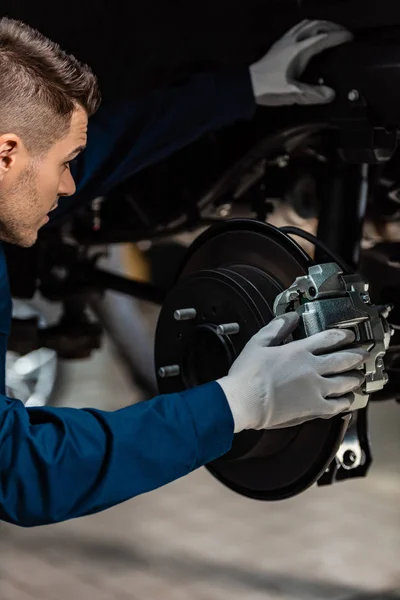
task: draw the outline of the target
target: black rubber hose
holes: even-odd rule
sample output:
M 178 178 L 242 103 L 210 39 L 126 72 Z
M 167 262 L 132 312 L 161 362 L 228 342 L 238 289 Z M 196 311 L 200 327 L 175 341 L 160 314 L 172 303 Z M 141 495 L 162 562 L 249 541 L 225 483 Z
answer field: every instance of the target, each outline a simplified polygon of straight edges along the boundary
M 288 234 L 294 235 L 302 238 L 311 243 L 320 249 L 330 258 L 342 269 L 345 274 L 349 274 L 354 271 L 335 253 L 326 246 L 326 244 L 317 238 L 312 234 L 305 231 L 299 228 L 291 226 L 285 226 L 280 228 L 283 233 Z

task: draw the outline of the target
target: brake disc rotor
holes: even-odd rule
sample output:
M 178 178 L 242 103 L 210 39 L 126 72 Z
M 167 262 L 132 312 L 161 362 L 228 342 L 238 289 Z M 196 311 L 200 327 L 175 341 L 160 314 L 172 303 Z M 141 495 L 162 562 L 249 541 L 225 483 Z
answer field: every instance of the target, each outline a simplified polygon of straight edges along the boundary
M 293 240 L 272 226 L 252 220 L 237 219 L 225 222 L 211 228 L 198 238 L 190 248 L 175 285 L 168 295 L 161 310 L 156 332 L 155 357 L 160 393 L 173 393 L 212 381 L 226 375 L 231 365 L 250 338 L 273 318 L 273 304 L 276 296 L 291 285 L 296 278 L 307 273 L 312 261 Z M 236 435 L 229 453 L 207 465 L 210 472 L 228 487 L 243 495 L 264 500 L 276 500 L 288 498 L 302 492 L 318 480 L 328 467 L 334 457 L 346 431 L 348 418 L 338 417 L 331 420 L 315 420 L 296 427 L 270 431 L 245 431 Z M 232 326 L 220 329 L 226 323 Z

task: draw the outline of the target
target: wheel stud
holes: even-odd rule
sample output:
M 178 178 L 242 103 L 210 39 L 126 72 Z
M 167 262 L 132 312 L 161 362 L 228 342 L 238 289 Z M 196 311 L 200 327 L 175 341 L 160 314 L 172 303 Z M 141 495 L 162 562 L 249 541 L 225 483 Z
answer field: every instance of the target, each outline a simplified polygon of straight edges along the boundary
M 217 326 L 217 334 L 220 335 L 233 335 L 239 333 L 240 329 L 240 327 L 238 323 L 226 323 L 228 324 L 224 324 Z
M 177 365 L 169 365 L 171 366 L 166 366 L 159 368 L 158 373 L 159 377 L 162 378 L 172 377 L 180 375 L 180 367 Z
M 174 319 L 178 321 L 192 320 L 196 318 L 197 314 L 197 313 L 196 309 L 192 308 L 188 308 L 184 309 L 180 309 L 175 311 L 174 314 Z

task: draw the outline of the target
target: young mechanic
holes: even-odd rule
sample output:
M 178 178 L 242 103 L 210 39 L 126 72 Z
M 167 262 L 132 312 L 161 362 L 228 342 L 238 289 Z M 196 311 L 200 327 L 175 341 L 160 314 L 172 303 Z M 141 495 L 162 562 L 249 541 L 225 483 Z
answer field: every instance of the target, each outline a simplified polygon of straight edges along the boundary
M 344 349 L 355 339 L 350 331 L 330 330 L 303 340 L 280 345 L 297 326 L 298 318 L 294 313 L 274 320 L 251 339 L 226 376 L 218 381 L 177 394 L 165 395 L 113 412 L 98 410 L 42 407 L 26 409 L 20 401 L 5 397 L 5 356 L 11 317 L 11 300 L 3 251 L 0 247 L 0 519 L 24 526 L 44 525 L 97 512 L 168 483 L 221 456 L 230 449 L 234 433 L 247 429 L 266 429 L 290 426 L 315 418 L 329 418 L 349 409 L 351 403 L 348 394 L 362 383 L 363 377 L 358 370 L 368 355 L 360 349 Z M 35 243 L 38 231 L 48 220 L 48 213 L 55 208 L 60 197 L 74 195 L 75 185 L 69 165 L 87 145 L 88 119 L 99 107 L 99 92 L 93 72 L 39 33 L 18 22 L 2 19 L 0 23 L 0 240 L 27 247 Z

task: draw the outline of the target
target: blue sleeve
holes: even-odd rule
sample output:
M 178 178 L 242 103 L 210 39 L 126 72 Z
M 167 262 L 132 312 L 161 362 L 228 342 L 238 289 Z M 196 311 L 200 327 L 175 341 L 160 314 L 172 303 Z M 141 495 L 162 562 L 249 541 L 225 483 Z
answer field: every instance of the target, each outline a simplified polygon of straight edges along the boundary
M 0 397 L 0 519 L 25 527 L 54 523 L 100 511 L 175 480 L 222 455 L 230 449 L 233 437 L 233 419 L 223 391 L 216 382 L 182 393 L 161 396 L 111 413 L 94 409 L 42 408 L 25 408 L 21 401 Z
M 73 173 L 77 186 L 77 191 L 74 196 L 61 200 L 58 210 L 51 214 L 52 221 L 95 197 L 104 195 L 137 172 L 161 160 L 210 131 L 216 130 L 239 120 L 251 118 L 255 112 L 255 103 L 248 68 L 238 68 L 233 70 L 195 75 L 184 84 L 163 90 L 158 90 L 133 100 L 122 99 L 118 102 L 102 106 L 89 122 L 87 148 L 73 168 Z

